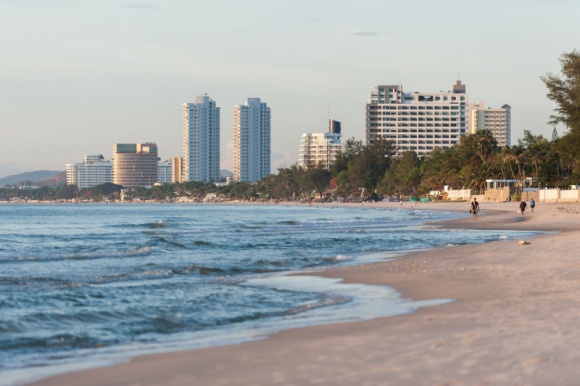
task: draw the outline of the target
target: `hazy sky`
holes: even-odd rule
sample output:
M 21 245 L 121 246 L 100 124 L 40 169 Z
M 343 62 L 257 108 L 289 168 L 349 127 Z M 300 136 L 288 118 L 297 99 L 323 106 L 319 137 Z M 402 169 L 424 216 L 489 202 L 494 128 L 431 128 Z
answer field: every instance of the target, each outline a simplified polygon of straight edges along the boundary
M 524 129 L 551 138 L 552 128 L 546 124 L 554 108 L 539 77 L 547 72 L 560 73 L 559 55 L 580 47 L 580 3 L 576 0 L 482 0 L 355 0 L 257 0 L 235 1 L 160 0 L 143 3 L 126 0 L 0 0 L 0 177 L 19 172 L 43 169 L 64 170 L 66 163 L 82 162 L 85 154 L 102 154 L 110 160 L 114 143 L 157 142 L 162 160 L 182 155 L 182 104 L 206 93 L 221 107 L 222 167 L 232 170 L 232 106 L 244 103 L 248 97 L 259 97 L 272 108 L 272 170 L 297 162 L 301 133 L 326 131 L 328 115 L 342 122 L 343 138 L 364 139 L 364 111 L 369 93 L 379 84 L 402 84 L 405 91 L 435 92 L 450 89 L 458 78 L 466 85 L 470 101 L 482 100 L 490 107 L 512 106 L 512 144 L 522 137 Z

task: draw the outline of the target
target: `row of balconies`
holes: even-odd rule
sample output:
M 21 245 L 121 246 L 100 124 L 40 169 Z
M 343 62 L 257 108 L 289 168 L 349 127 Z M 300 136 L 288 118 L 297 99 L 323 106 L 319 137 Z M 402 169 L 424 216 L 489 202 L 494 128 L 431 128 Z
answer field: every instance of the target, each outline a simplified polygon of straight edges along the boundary
M 380 109 L 387 110 L 459 110 L 461 106 L 451 106 L 441 105 L 443 106 L 423 105 L 377 105 L 373 106 L 368 106 L 370 110 L 382 110 Z
M 430 142 L 422 141 L 414 141 L 402 140 L 398 141 L 397 140 L 397 145 L 401 144 L 405 144 L 418 145 L 422 144 L 427 145 L 425 144 L 442 145 L 451 145 L 456 143 L 458 141 L 428 141 Z

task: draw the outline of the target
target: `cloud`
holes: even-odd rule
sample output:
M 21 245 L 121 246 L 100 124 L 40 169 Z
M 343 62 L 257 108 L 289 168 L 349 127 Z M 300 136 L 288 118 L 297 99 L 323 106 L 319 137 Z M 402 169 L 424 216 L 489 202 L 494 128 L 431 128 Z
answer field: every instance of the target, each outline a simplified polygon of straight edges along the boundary
M 274 153 L 271 155 L 272 163 L 272 168 L 271 173 L 276 174 L 279 168 L 287 168 L 298 163 L 298 157 L 295 152 L 292 152 L 288 150 L 285 150 L 284 153 Z
M 160 7 L 156 5 L 152 4 L 142 3 L 139 3 L 135 4 L 127 4 L 121 5 L 121 7 L 128 8 L 146 10 L 152 10 L 159 9 Z
M 352 32 L 348 34 L 351 35 L 356 36 L 371 37 L 375 37 L 379 36 L 384 35 L 384 33 L 375 31 L 360 31 L 358 32 Z

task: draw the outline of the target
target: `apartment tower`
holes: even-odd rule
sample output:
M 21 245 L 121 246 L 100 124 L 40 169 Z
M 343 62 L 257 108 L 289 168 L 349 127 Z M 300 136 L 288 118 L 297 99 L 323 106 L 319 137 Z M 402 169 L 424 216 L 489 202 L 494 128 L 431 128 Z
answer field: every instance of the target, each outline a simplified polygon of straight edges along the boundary
M 216 106 L 216 102 L 211 99 L 207 95 L 197 97 L 195 103 L 183 103 L 183 153 L 184 157 L 183 174 L 184 172 L 183 181 L 216 182 L 220 180 L 220 108 Z
M 121 185 L 126 188 L 153 186 L 158 180 L 158 151 L 156 143 L 144 143 L 142 144 L 115 144 L 113 152 L 113 179 L 115 184 Z
M 402 85 L 379 85 L 371 92 L 366 108 L 366 144 L 370 144 L 379 139 L 389 140 L 394 143 L 397 155 L 401 155 L 404 151 L 413 150 L 420 156 L 427 156 L 435 147 L 444 148 L 451 147 L 460 141 L 460 137 L 468 133 L 469 106 L 466 86 L 457 81 L 450 91 L 444 91 L 428 93 L 418 92 L 404 92 Z
M 234 145 L 234 181 L 243 182 L 256 182 L 269 175 L 271 167 L 271 116 L 270 109 L 265 102 L 261 102 L 260 98 L 248 98 L 244 105 L 236 105 L 234 108 L 234 125 L 233 129 Z
M 511 131 L 511 108 L 508 104 L 504 104 L 501 108 L 485 108 L 485 103 L 480 101 L 471 105 L 470 106 L 470 133 L 474 133 L 479 130 L 486 130 L 490 131 L 494 138 L 497 140 L 498 146 L 503 147 L 510 145 Z

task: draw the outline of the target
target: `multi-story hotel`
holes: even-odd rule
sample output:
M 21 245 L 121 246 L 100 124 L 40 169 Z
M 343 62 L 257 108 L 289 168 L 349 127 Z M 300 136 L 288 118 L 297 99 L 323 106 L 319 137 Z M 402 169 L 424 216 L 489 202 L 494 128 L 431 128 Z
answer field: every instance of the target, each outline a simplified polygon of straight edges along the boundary
M 234 125 L 233 129 L 234 149 L 234 173 L 233 177 L 235 181 L 244 182 L 256 182 L 269 175 L 271 166 L 271 116 L 270 109 L 265 102 L 261 102 L 260 98 L 248 98 L 244 105 L 236 105 L 234 108 Z
M 485 103 L 480 101 L 471 105 L 470 106 L 470 133 L 472 134 L 479 130 L 487 130 L 491 132 L 493 136 L 498 142 L 498 146 L 503 147 L 510 145 L 511 131 L 511 108 L 508 104 L 504 104 L 501 108 L 485 108 Z
M 157 182 L 162 183 L 172 183 L 172 161 L 170 160 L 166 160 L 164 161 L 159 161 L 158 164 L 158 177 Z
M 158 180 L 158 151 L 156 143 L 144 143 L 142 144 L 115 144 L 113 151 L 113 179 L 115 184 L 121 185 L 126 188 L 153 186 Z
M 327 170 L 334 162 L 338 154 L 344 150 L 344 144 L 341 143 L 341 123 L 329 118 L 329 131 L 325 133 L 304 133 L 301 138 L 298 165 L 305 168 L 312 166 L 323 165 Z
M 460 141 L 460 137 L 468 133 L 469 105 L 465 86 L 458 80 L 451 91 L 430 93 L 416 92 L 404 93 L 402 85 L 378 85 L 371 94 L 366 107 L 366 144 L 371 144 L 376 140 L 381 139 L 393 141 L 398 155 L 408 150 L 413 150 L 420 156 L 428 155 L 435 147 L 446 148 L 451 147 Z
M 85 159 L 83 163 L 70 164 L 66 164 L 67 185 L 76 185 L 79 189 L 88 188 L 101 184 L 113 182 L 113 164 L 109 161 L 105 161 L 103 155 L 85 155 Z
M 207 96 L 198 96 L 195 103 L 183 103 L 183 139 L 184 169 L 183 181 L 191 181 L 216 182 L 220 180 L 220 108 L 216 106 L 216 102 L 212 100 Z

